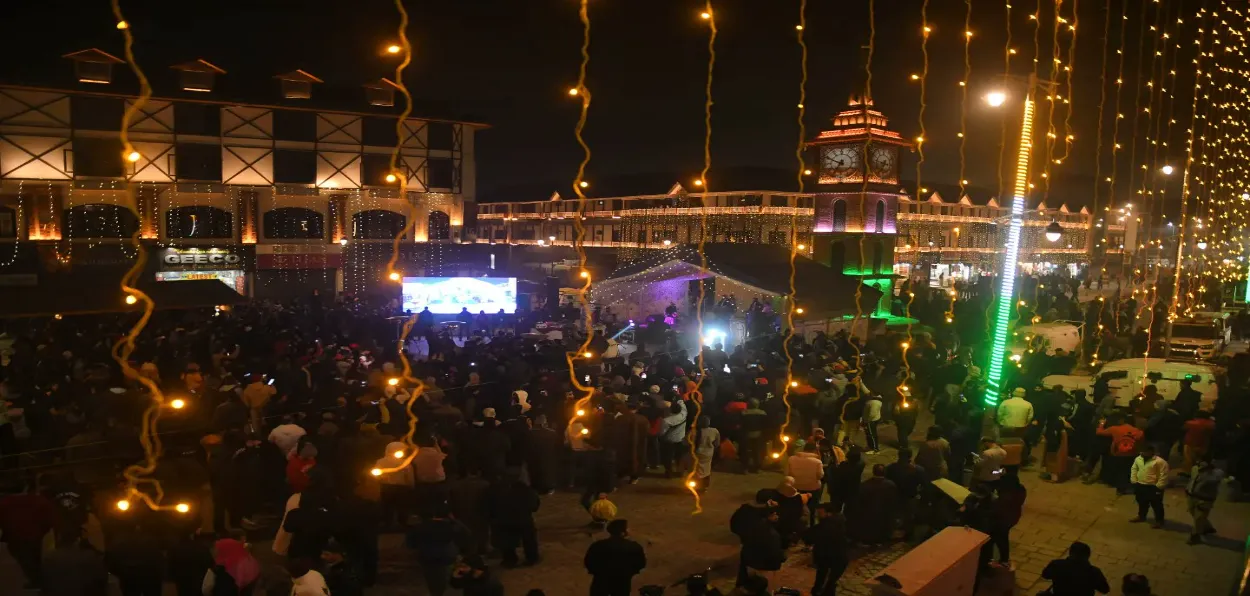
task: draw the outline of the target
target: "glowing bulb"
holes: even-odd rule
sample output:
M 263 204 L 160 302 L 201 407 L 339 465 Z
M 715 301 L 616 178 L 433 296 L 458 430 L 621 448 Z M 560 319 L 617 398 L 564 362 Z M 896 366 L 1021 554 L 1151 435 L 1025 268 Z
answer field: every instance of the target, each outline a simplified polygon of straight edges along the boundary
M 802 251 L 806 250 L 806 248 L 807 248 L 805 244 L 799 243 L 796 247 L 797 250 Z
M 585 410 L 583 409 L 579 409 L 576 411 L 576 415 L 580 417 L 585 415 Z
M 125 296 L 125 303 L 128 305 L 132 305 L 136 304 L 138 300 L 136 296 L 132 294 Z
M 804 309 L 800 307 L 795 309 L 795 313 L 798 314 L 802 314 L 804 313 Z
M 395 174 L 391 173 L 388 173 L 385 178 L 385 179 L 387 183 L 392 183 L 396 182 L 397 178 Z
M 664 239 L 661 243 L 665 246 L 670 246 L 672 242 L 668 239 Z
M 1205 250 L 1208 246 L 1208 243 L 1205 241 L 1198 241 L 1196 244 L 1197 248 L 1201 250 Z
M 186 503 L 178 503 L 175 507 L 175 509 L 178 513 L 185 514 L 190 511 L 190 506 Z
M 126 156 L 127 161 L 133 163 L 139 161 L 142 155 L 137 151 L 131 150 L 133 151 L 128 152 Z
M 374 468 L 370 470 L 370 474 L 376 477 L 381 476 L 383 473 L 381 469 L 378 468 Z
M 574 87 L 568 90 L 568 92 L 567 92 L 569 96 L 576 96 L 580 94 L 580 92 L 578 88 Z
M 591 358 L 593 357 L 593 353 L 588 351 L 583 353 L 583 357 L 586 358 Z
M 392 377 L 387 380 L 387 384 L 390 386 L 396 386 L 399 384 L 400 380 L 399 378 Z
M 399 281 L 400 279 L 400 274 L 397 272 L 393 272 L 389 273 L 388 278 L 392 281 Z
M 391 44 L 386 49 L 387 53 L 394 54 L 398 54 L 403 49 L 399 45 Z
M 770 456 L 774 459 L 780 459 L 781 455 L 779 452 L 773 452 Z
M 118 501 L 117 501 L 115 505 L 118 510 L 123 511 L 127 511 L 130 507 L 130 501 L 123 499 Z
M 394 452 L 393 452 L 392 456 L 396 459 L 401 459 L 405 456 L 405 452 L 402 450 L 398 450 Z
M 994 91 L 987 94 L 985 97 L 986 103 L 992 107 L 1000 107 L 1006 102 L 1006 93 L 999 91 Z
M 185 400 L 181 399 L 175 399 L 170 402 L 171 408 L 176 409 L 180 409 L 185 408 L 186 404 Z
M 796 30 L 801 31 L 804 29 L 803 25 L 796 25 L 795 28 Z
M 796 381 L 791 381 L 790 384 L 791 387 L 798 387 L 799 385 L 800 384 Z
M 697 179 L 693 181 L 694 186 L 703 186 L 704 183 L 702 179 Z
M 920 79 L 920 75 L 916 74 L 911 74 L 910 76 L 911 80 L 918 80 Z
M 338 242 L 341 246 L 345 246 L 348 244 L 348 240 L 345 238 L 341 238 Z
M 910 346 L 909 342 L 908 342 L 905 341 L 900 344 L 903 349 L 908 349 Z
M 589 278 L 590 276 L 589 272 L 584 270 L 580 272 L 580 277 L 583 278 Z
M 587 188 L 590 184 L 586 181 L 581 181 L 577 184 L 582 188 Z
M 803 171 L 804 175 L 811 175 L 812 173 L 813 172 L 809 169 L 806 169 Z
M 704 20 L 710 20 L 712 15 L 708 12 L 701 12 L 700 14 L 700 18 Z
M 1173 166 L 1169 165 L 1165 165 L 1159 170 L 1165 175 L 1172 175 L 1174 171 Z
M 781 437 L 783 442 L 789 442 L 791 439 L 792 438 L 788 435 L 784 435 Z
M 58 313 L 54 315 L 54 319 L 58 320 L 62 320 L 63 316 L 59 313 Z
M 121 21 L 117 22 L 116 27 L 119 30 L 124 30 L 129 28 L 128 22 L 124 21 Z
M 692 480 L 687 482 L 687 486 L 690 488 L 696 488 L 697 486 L 697 482 Z
M 587 435 L 589 434 L 589 430 L 585 428 L 582 428 L 580 432 L 581 435 Z

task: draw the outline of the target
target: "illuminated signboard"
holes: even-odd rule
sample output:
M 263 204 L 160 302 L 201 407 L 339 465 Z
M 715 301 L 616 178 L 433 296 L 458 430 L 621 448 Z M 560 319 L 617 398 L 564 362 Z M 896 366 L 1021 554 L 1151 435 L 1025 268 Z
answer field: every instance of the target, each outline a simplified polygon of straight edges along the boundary
M 217 280 L 232 288 L 241 295 L 246 295 L 246 273 L 241 270 L 220 270 L 216 271 L 161 271 L 156 273 L 156 281 L 165 282 L 195 280 Z

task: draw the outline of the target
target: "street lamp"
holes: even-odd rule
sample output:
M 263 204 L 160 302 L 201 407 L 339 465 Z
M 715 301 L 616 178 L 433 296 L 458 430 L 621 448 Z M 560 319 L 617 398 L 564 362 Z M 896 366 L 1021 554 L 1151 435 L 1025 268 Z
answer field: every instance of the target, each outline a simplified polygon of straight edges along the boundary
M 1045 229 L 1045 237 L 1050 242 L 1056 242 L 1061 238 L 1063 229 L 1057 221 L 1052 219 L 1052 221 Z
M 1173 166 L 1169 165 L 1164 165 L 1160 170 L 1163 174 L 1169 176 L 1173 174 L 1174 170 Z
M 1035 113 L 1034 88 L 1040 83 L 1035 75 L 1029 75 L 1027 92 L 1023 104 L 1023 116 L 1018 148 L 1015 176 L 1013 187 L 1007 243 L 1004 250 L 1000 289 L 995 309 L 996 313 L 984 400 L 986 406 L 994 406 L 998 404 L 1002 381 L 1009 321 L 1013 305 L 1014 286 L 1017 269 L 1022 221 L 1028 186 L 1029 165 L 1033 140 L 1033 121 Z M 985 98 L 990 106 L 1002 106 L 1007 96 L 1001 92 L 993 92 Z
M 1196 244 L 1197 248 L 1200 250 L 1206 250 L 1208 246 L 1208 243 L 1204 240 L 1199 240 Z

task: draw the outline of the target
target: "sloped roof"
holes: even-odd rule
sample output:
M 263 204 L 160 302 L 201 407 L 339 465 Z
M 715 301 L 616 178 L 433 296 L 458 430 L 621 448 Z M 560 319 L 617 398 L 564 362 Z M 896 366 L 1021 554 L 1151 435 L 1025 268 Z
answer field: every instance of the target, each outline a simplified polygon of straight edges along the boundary
M 786 247 L 775 245 L 724 243 L 708 243 L 704 248 L 708 269 L 715 274 L 780 295 L 789 294 L 789 251 Z M 800 255 L 795 260 L 796 301 L 814 315 L 841 315 L 855 312 L 855 293 L 860 281 Z M 620 266 L 607 278 L 598 283 L 605 284 L 617 280 L 634 283 L 626 279 L 674 262 L 683 262 L 696 267 L 701 267 L 701 258 L 695 246 L 682 245 L 657 252 L 652 256 Z M 865 284 L 861 289 L 861 303 L 864 312 L 872 312 L 881 296 L 881 292 Z
M 135 311 L 140 307 L 125 305 L 118 287 L 121 270 L 109 274 L 95 275 L 73 274 L 41 274 L 38 286 L 5 288 L 4 300 L 0 300 L 0 317 L 46 316 L 50 314 L 81 314 L 107 312 Z M 138 284 L 139 289 L 150 296 L 158 309 L 183 309 L 242 303 L 245 298 L 218 280 L 194 280 L 157 282 L 145 274 Z M 112 288 L 112 291 L 83 292 L 82 288 Z
M 657 196 L 671 195 L 678 184 L 688 193 L 703 193 L 703 189 L 692 184 L 700 172 L 696 170 L 689 172 L 650 172 L 598 178 L 590 173 L 585 178 L 589 185 L 583 192 L 589 198 L 609 198 L 652 195 Z M 751 191 L 798 192 L 798 171 L 787 169 L 750 166 L 746 167 L 718 168 L 713 166 L 706 178 L 708 190 L 713 193 Z M 480 191 L 478 199 L 481 203 L 539 201 L 548 199 L 554 191 L 566 198 L 574 198 L 571 176 L 566 179 L 547 180 Z

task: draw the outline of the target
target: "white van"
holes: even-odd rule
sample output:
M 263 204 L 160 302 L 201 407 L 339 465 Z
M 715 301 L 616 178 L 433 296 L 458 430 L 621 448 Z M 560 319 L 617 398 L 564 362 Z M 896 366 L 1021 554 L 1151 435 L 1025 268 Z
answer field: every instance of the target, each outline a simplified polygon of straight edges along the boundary
M 1009 342 L 1008 351 L 1010 356 L 1021 356 L 1031 348 L 1046 354 L 1053 354 L 1055 349 L 1061 349 L 1070 354 L 1077 351 L 1081 342 L 1081 327 L 1067 322 L 1058 321 L 1047 323 L 1042 323 L 1017 327 L 1013 332 Z
M 1203 363 L 1166 360 L 1158 358 L 1134 358 L 1118 360 L 1107 363 L 1094 375 L 1053 375 L 1045 377 L 1042 382 L 1045 387 L 1060 385 L 1069 392 L 1075 389 L 1084 389 L 1092 401 L 1095 380 L 1100 377 L 1107 378 L 1111 392 L 1116 396 L 1116 404 L 1124 408 L 1146 385 L 1155 384 L 1160 396 L 1169 401 L 1175 398 L 1180 389 L 1180 381 L 1187 379 L 1192 381 L 1192 387 L 1201 394 L 1201 409 L 1210 411 L 1218 395 L 1216 377 L 1219 370 L 1216 366 Z
M 1165 354 L 1167 358 L 1175 360 L 1190 360 L 1199 361 L 1211 359 L 1221 354 L 1231 339 L 1231 329 L 1226 323 L 1227 313 L 1198 313 L 1191 317 L 1178 319 L 1172 323 L 1170 338 L 1165 348 L 1169 348 Z

